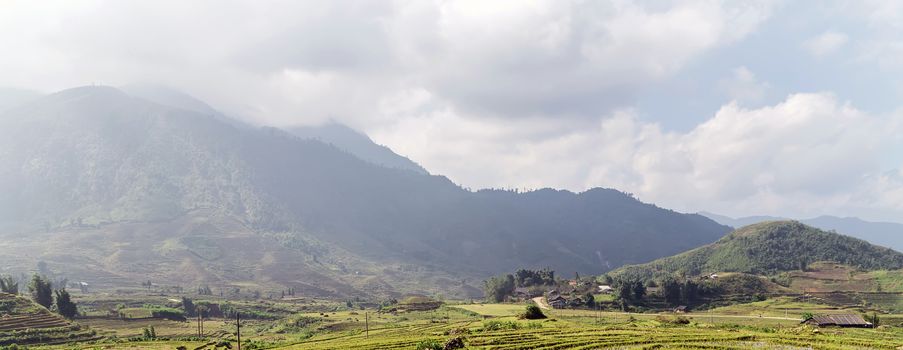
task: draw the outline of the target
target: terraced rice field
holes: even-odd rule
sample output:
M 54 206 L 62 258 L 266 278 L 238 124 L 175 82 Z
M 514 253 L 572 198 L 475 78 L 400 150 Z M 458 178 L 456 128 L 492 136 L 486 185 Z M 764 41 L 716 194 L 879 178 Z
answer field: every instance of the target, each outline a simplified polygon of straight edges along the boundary
M 876 330 L 828 331 L 816 333 L 806 328 L 790 329 L 779 332 L 683 326 L 622 325 L 609 327 L 588 327 L 566 322 L 542 322 L 542 328 L 511 329 L 490 331 L 482 331 L 478 328 L 463 336 L 469 349 L 642 349 L 665 348 L 700 349 L 748 349 L 752 348 L 769 349 L 895 349 L 903 345 L 903 339 L 899 333 Z M 374 331 L 368 337 L 361 333 L 351 334 L 334 334 L 293 345 L 291 349 L 413 349 L 421 340 L 434 339 L 442 342 L 454 336 L 447 335 L 450 330 L 472 327 L 474 323 L 463 323 L 423 325 Z
M 47 313 L 38 313 L 40 314 L 35 314 L 8 316 L 0 316 L 0 332 L 7 331 L 11 331 L 27 329 L 35 329 L 61 327 L 67 326 L 68 322 L 54 315 Z
M 55 343 L 95 339 L 95 333 L 76 324 L 73 324 L 41 307 L 37 306 L 24 298 L 0 292 L 0 346 L 12 344 Z

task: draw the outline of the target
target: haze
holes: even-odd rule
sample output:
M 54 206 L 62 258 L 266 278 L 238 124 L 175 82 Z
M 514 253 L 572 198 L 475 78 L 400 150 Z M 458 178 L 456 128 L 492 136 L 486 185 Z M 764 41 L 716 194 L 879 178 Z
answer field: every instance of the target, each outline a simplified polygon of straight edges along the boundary
M 712 211 L 732 216 L 769 215 L 805 218 L 825 214 L 898 222 L 903 215 L 903 146 L 901 126 L 900 3 L 890 1 L 800 3 L 796 2 L 572 2 L 550 1 L 513 2 L 421 1 L 352 2 L 152 1 L 3 1 L 0 5 L 0 86 L 48 93 L 75 86 L 97 84 L 120 86 L 136 83 L 159 84 L 194 95 L 228 115 L 256 124 L 277 126 L 316 125 L 333 119 L 366 133 L 377 141 L 468 188 L 563 188 L 580 191 L 600 185 L 635 193 L 639 198 L 683 211 Z

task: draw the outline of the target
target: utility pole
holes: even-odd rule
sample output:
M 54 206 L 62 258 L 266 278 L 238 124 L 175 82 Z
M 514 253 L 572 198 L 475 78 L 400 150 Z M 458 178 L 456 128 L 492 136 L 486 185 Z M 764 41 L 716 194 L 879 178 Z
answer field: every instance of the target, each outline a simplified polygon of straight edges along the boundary
M 369 336 L 369 312 L 365 312 L 365 337 L 368 338 Z
M 236 313 L 236 319 L 237 339 L 237 350 L 241 350 L 241 346 L 240 329 L 240 313 Z

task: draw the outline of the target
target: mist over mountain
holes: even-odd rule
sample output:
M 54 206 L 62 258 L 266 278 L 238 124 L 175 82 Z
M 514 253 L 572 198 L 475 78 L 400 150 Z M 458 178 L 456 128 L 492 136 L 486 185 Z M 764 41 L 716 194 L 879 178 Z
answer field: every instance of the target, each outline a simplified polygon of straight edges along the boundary
M 429 174 L 423 167 L 411 160 L 397 154 L 387 147 L 376 144 L 366 135 L 347 126 L 337 123 L 331 122 L 317 126 L 306 126 L 287 128 L 288 131 L 297 136 L 306 139 L 315 139 L 335 146 L 352 154 L 364 160 L 375 164 L 393 168 L 410 170 L 422 174 Z
M 903 252 L 903 224 L 888 222 L 872 222 L 853 217 L 820 216 L 814 218 L 798 220 L 803 223 L 824 230 L 831 230 L 868 241 L 875 244 L 891 248 Z M 724 225 L 737 228 L 762 222 L 788 220 L 788 218 L 765 216 L 753 216 L 738 218 L 731 218 L 726 216 L 705 212 L 698 213 Z
M 142 280 L 149 274 L 163 280 L 226 285 L 244 279 L 278 286 L 294 285 L 322 294 L 384 293 L 393 290 L 437 291 L 472 296 L 480 277 L 525 266 L 594 273 L 677 253 L 718 239 L 729 229 L 699 215 L 678 213 L 638 201 L 629 195 L 612 189 L 594 189 L 581 193 L 547 189 L 523 193 L 500 190 L 467 191 L 443 177 L 363 159 L 314 137 L 303 138 L 279 129 L 239 127 L 207 112 L 155 103 L 109 87 L 82 87 L 58 92 L 1 114 L 0 127 L 0 219 L 10 243 L 0 248 L 8 270 L 26 270 L 39 259 L 67 274 L 88 280 Z
M 11 108 L 21 105 L 27 102 L 41 97 L 40 93 L 29 90 L 9 88 L 0 88 L 0 113 Z

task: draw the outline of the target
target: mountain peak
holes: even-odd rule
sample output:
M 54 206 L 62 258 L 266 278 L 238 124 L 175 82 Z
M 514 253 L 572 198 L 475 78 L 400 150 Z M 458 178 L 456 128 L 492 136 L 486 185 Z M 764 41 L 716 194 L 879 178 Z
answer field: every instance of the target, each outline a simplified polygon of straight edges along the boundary
M 101 97 L 127 97 L 128 95 L 123 91 L 115 87 L 102 85 L 89 85 L 87 86 L 81 86 L 62 90 L 47 96 L 49 98 L 59 99 L 74 98 Z
M 795 220 L 772 220 L 753 224 L 742 227 L 736 230 L 723 239 L 729 239 L 733 237 L 738 237 L 762 235 L 785 234 L 790 234 L 804 230 L 811 227 L 805 225 Z

